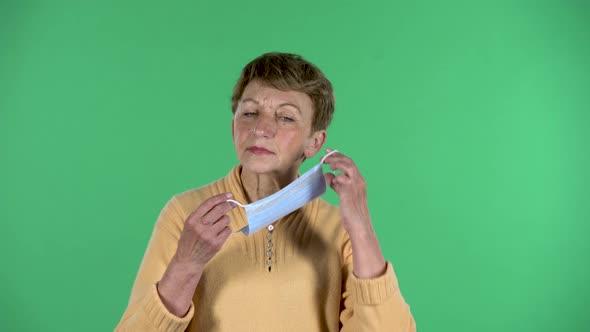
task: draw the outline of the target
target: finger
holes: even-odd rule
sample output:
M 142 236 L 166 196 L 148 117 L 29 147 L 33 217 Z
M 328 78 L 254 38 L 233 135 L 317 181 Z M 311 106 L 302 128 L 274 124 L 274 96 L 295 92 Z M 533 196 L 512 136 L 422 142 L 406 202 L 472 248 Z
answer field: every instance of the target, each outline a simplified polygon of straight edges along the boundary
M 330 173 L 327 173 L 323 175 L 328 185 L 339 195 L 340 195 L 343 188 L 343 185 L 340 180 L 337 179 L 340 177 Z
M 332 184 L 335 185 L 348 185 L 352 183 L 352 179 L 349 177 L 343 174 L 337 174 L 332 181 Z
M 350 163 L 353 163 L 352 159 L 349 157 L 348 156 L 336 153 L 334 154 L 329 156 L 326 160 L 330 160 L 331 163 L 338 161 L 346 161 Z
M 223 193 L 211 197 L 207 199 L 198 207 L 193 211 L 189 217 L 190 218 L 194 216 L 201 217 L 208 213 L 209 211 L 217 205 L 224 202 L 228 199 L 234 196 L 230 193 Z
M 336 175 L 329 173 L 325 173 L 324 177 L 328 185 L 336 192 L 340 194 L 341 189 L 346 185 L 350 184 L 352 182 L 349 178 L 342 174 Z
M 216 251 L 217 252 L 222 249 L 225 243 L 231 234 L 232 232 L 231 228 L 226 226 L 226 227 L 222 229 L 219 233 L 212 233 L 212 239 L 211 239 L 213 247 Z
M 354 161 L 350 158 L 344 155 L 330 155 L 324 162 L 324 163 L 329 165 L 336 164 L 341 164 L 348 165 L 351 167 L 356 167 Z
M 232 230 L 229 226 L 225 226 L 218 234 L 218 237 L 224 242 L 226 241 L 228 237 L 232 234 Z
M 324 178 L 327 184 L 331 187 L 332 187 L 332 182 L 335 177 L 335 175 L 331 173 L 324 173 Z
M 220 203 L 215 206 L 207 213 L 201 218 L 203 224 L 212 224 L 236 206 L 233 203 L 224 201 L 224 202 Z
M 227 215 L 223 215 L 217 220 L 213 223 L 211 224 L 210 228 L 210 232 L 214 233 L 212 234 L 217 234 L 231 223 L 231 218 Z
M 339 153 L 340 152 L 336 152 L 328 156 L 323 159 L 323 163 L 328 164 L 335 160 L 340 156 L 345 156 Z
M 332 170 L 336 170 L 340 171 L 348 176 L 353 176 L 356 172 L 356 167 L 350 160 L 346 160 L 343 159 L 331 162 L 329 168 Z

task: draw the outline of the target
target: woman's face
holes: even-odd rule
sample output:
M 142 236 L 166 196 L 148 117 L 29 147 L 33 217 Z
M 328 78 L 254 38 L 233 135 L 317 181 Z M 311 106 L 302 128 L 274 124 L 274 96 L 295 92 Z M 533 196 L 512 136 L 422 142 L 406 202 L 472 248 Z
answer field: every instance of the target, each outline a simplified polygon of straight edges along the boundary
M 255 80 L 247 85 L 238 104 L 232 124 L 232 133 L 238 159 L 244 168 L 254 173 L 277 173 L 282 174 L 290 170 L 298 168 L 303 157 L 309 158 L 319 151 L 325 139 L 325 131 L 321 130 L 312 134 L 311 127 L 313 116 L 312 99 L 304 93 L 296 91 L 281 91 Z

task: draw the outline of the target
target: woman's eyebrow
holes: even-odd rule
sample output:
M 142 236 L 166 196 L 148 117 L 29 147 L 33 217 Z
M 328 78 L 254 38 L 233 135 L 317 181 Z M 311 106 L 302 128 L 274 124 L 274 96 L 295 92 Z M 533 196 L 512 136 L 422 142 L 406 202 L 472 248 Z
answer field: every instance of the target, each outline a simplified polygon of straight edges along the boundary
M 250 102 L 252 102 L 256 104 L 260 104 L 259 103 L 257 100 L 250 98 L 246 98 L 242 100 L 241 99 L 241 103 Z
M 296 104 L 289 102 L 284 102 L 286 103 L 282 103 L 276 108 L 279 108 L 285 106 L 290 106 L 294 108 L 301 114 L 301 110 L 300 109 Z M 254 104 L 260 105 L 260 103 L 256 100 L 252 98 L 246 98 L 242 100 L 241 99 L 240 103 L 244 103 L 249 102 L 256 103 Z
M 283 103 L 278 106 L 278 108 L 285 106 L 290 106 L 294 107 L 301 115 L 301 112 L 298 106 L 292 103 L 288 102 L 284 103 Z

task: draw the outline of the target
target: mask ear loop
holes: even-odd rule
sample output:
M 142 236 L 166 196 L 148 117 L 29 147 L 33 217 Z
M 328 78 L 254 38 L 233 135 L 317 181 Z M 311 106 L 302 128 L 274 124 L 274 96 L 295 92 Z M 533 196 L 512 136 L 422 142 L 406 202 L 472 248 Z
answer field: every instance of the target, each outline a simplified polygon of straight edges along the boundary
M 245 208 L 245 205 L 242 204 L 234 200 L 230 199 L 226 200 L 226 202 L 231 202 L 243 208 Z M 232 235 L 238 233 L 242 232 L 241 231 L 241 228 L 240 230 L 234 231 L 229 235 Z
M 327 154 L 320 160 L 320 164 L 322 164 L 327 157 L 334 153 L 338 152 L 338 150 L 334 150 L 332 151 Z M 331 172 L 334 176 L 336 175 L 335 171 L 331 171 Z
M 234 203 L 239 206 L 243 208 L 245 208 L 245 205 L 242 204 L 234 200 L 230 199 L 226 200 L 226 202 L 230 202 Z
M 320 160 L 320 164 L 324 163 L 324 160 L 329 156 L 334 153 L 338 152 L 338 150 L 334 150 L 332 151 L 327 154 Z

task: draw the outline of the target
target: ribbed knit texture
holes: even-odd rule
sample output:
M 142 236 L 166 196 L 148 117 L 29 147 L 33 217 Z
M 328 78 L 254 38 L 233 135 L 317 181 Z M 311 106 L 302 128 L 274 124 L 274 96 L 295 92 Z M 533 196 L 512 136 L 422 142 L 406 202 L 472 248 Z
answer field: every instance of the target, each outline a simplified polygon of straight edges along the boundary
M 232 192 L 236 201 L 247 203 L 240 177 L 241 166 L 235 166 L 227 176 L 208 185 L 174 195 L 163 208 L 159 216 L 133 286 L 128 306 L 116 330 L 145 331 L 348 331 L 415 331 L 415 324 L 409 308 L 401 294 L 392 264 L 388 262 L 385 274 L 374 279 L 358 279 L 352 273 L 352 252 L 349 236 L 340 223 L 339 209 L 319 198 L 279 220 L 275 225 L 272 238 L 273 248 L 271 271 L 268 270 L 266 251 L 266 228 L 248 237 L 240 233 L 232 234 L 223 247 L 206 266 L 193 297 L 193 302 L 187 315 L 181 319 L 168 312 L 159 297 L 155 286 L 162 276 L 174 253 L 186 219 L 206 198 L 225 192 Z M 245 210 L 237 206 L 229 214 L 231 220 L 230 227 L 236 231 L 247 225 Z

